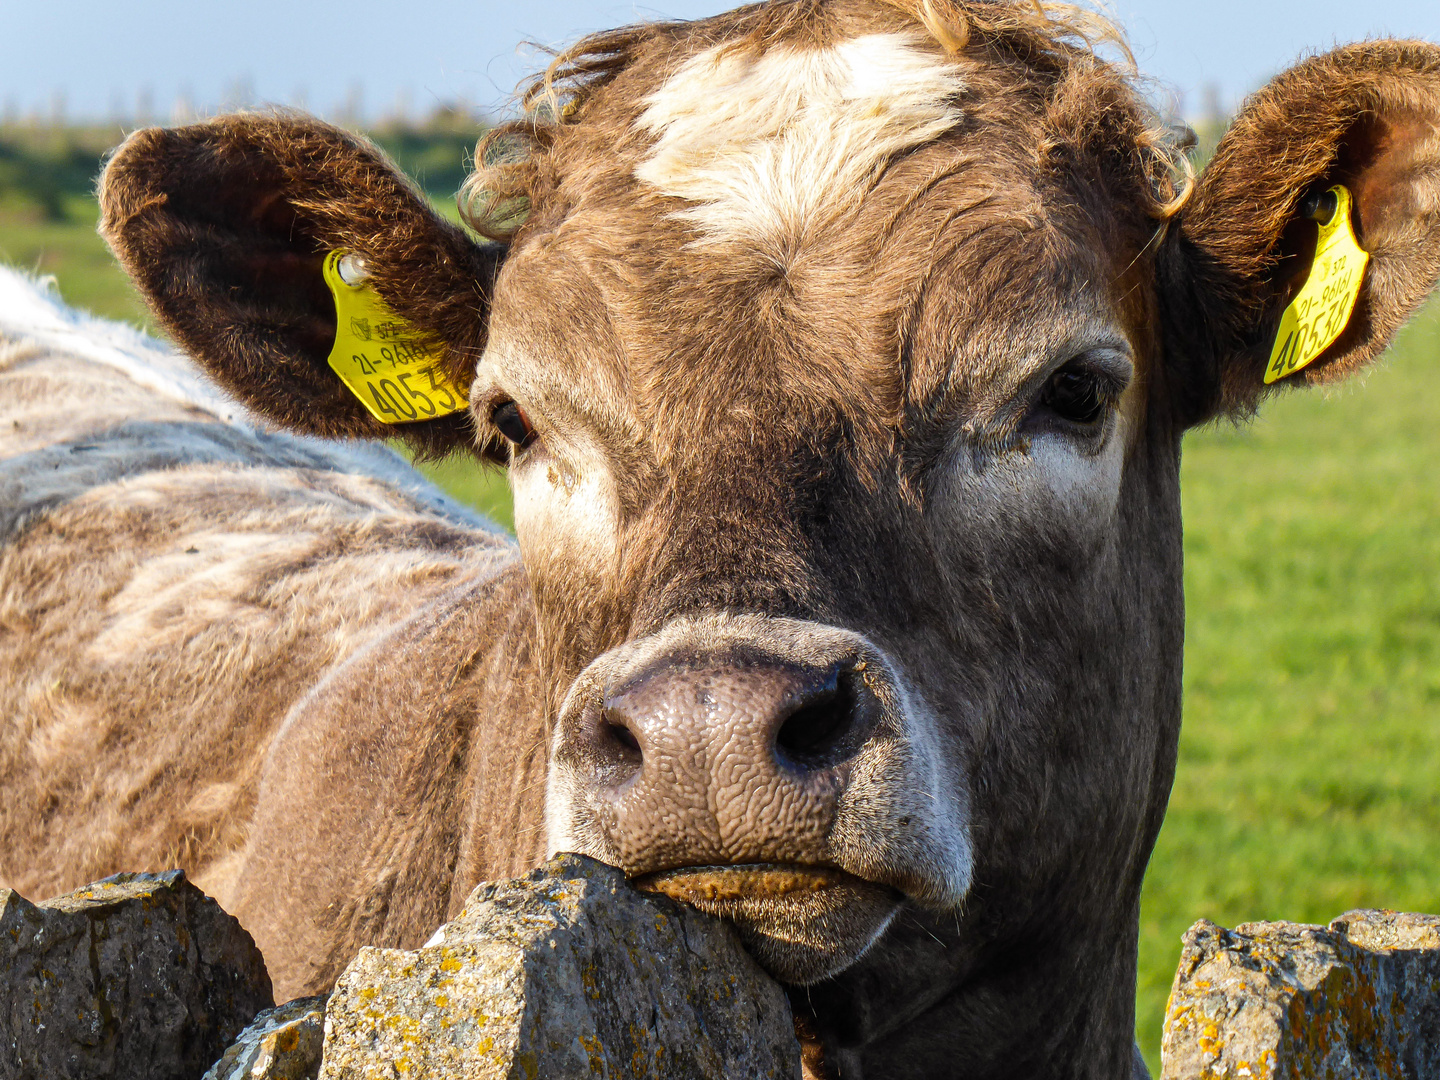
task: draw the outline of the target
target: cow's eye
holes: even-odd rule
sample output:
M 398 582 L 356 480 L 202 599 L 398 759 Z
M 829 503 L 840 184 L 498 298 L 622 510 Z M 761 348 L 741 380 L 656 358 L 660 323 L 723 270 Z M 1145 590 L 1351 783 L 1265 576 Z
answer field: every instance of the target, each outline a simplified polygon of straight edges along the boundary
M 514 400 L 505 400 L 496 404 L 492 409 L 489 420 L 516 449 L 524 448 L 532 442 L 535 436 L 535 432 L 524 412 Z
M 1053 374 L 1041 394 L 1040 404 L 1065 420 L 1077 425 L 1092 426 L 1101 419 L 1114 392 L 1113 382 L 1100 373 L 1068 366 Z

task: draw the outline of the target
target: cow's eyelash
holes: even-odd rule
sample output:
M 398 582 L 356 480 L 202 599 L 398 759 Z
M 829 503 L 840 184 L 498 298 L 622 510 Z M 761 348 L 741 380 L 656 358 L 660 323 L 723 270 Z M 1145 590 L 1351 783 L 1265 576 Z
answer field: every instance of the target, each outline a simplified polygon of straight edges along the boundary
M 1083 435 L 1102 430 L 1106 417 L 1112 413 L 1133 377 L 1133 366 L 1126 349 L 1101 347 L 1075 352 L 1063 363 L 1049 370 L 1027 396 L 1024 412 L 1018 419 L 1020 430 L 1034 425 L 1057 426 L 1062 430 Z
M 1120 397 L 1123 387 L 1110 373 L 1090 367 L 1082 361 L 1068 363 L 1050 376 L 1041 389 L 1035 403 L 1036 407 L 1046 409 L 1064 421 L 1080 426 L 1089 426 L 1098 423 Z

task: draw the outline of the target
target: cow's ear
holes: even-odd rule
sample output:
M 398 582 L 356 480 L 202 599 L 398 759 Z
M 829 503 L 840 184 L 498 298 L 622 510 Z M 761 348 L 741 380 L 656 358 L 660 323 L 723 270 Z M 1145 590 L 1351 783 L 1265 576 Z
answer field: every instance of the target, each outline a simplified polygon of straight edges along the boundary
M 1178 369 L 1182 411 L 1189 422 L 1249 412 L 1268 388 L 1329 382 L 1354 372 L 1376 357 L 1435 284 L 1440 273 L 1440 47 L 1418 42 L 1378 41 L 1344 47 L 1305 61 L 1284 72 L 1248 100 L 1198 181 L 1193 197 L 1171 229 L 1161 263 L 1160 293 L 1166 310 L 1170 360 Z M 1267 385 L 1265 375 L 1286 369 L 1271 362 L 1283 314 L 1312 276 L 1334 262 L 1314 266 L 1321 221 L 1344 193 L 1328 194 L 1341 184 L 1353 195 L 1352 229 L 1368 258 L 1348 321 L 1340 313 L 1328 329 L 1343 327 L 1334 341 L 1309 364 Z
M 193 127 L 139 130 L 115 152 L 101 179 L 102 232 L 166 329 L 221 384 L 260 414 L 287 429 L 316 435 L 375 438 L 401 436 L 422 452 L 434 454 L 473 442 L 473 426 L 468 409 L 416 423 L 386 424 L 375 418 L 327 364 L 336 334 L 336 303 L 321 271 L 328 252 L 342 249 L 363 258 L 369 283 L 395 314 L 412 325 L 406 332 L 439 356 L 443 371 L 462 398 L 485 340 L 491 287 L 502 255 L 435 214 L 417 190 L 371 143 L 311 118 L 292 114 L 225 116 Z

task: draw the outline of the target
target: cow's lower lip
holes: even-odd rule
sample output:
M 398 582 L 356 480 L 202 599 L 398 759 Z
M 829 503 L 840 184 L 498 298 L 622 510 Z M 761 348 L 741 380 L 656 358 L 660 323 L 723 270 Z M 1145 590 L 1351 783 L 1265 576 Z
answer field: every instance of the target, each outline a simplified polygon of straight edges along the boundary
M 645 875 L 634 880 L 635 886 L 642 891 L 657 892 L 686 903 L 714 903 L 770 897 L 774 898 L 818 893 L 832 888 L 863 887 L 871 884 L 836 868 L 797 865 L 757 864 L 686 867 Z
M 659 893 L 735 924 L 747 949 L 774 976 L 784 982 L 805 985 L 832 976 L 856 961 L 885 930 L 904 898 L 891 887 L 870 882 L 836 868 L 787 864 L 743 864 L 737 865 L 684 867 L 640 876 L 632 882 L 639 890 Z

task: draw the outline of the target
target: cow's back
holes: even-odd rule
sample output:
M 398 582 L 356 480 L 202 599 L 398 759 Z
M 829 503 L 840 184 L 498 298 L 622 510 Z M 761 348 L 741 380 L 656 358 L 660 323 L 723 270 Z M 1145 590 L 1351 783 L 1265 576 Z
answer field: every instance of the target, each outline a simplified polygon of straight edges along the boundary
M 374 642 L 439 610 L 481 605 L 520 573 L 512 545 L 483 521 L 443 496 L 388 450 L 265 433 L 178 356 L 130 329 L 69 313 L 32 282 L 0 269 L 0 791 L 0 882 L 43 897 L 118 870 L 180 866 L 225 898 L 244 854 L 268 753 L 300 703 Z

